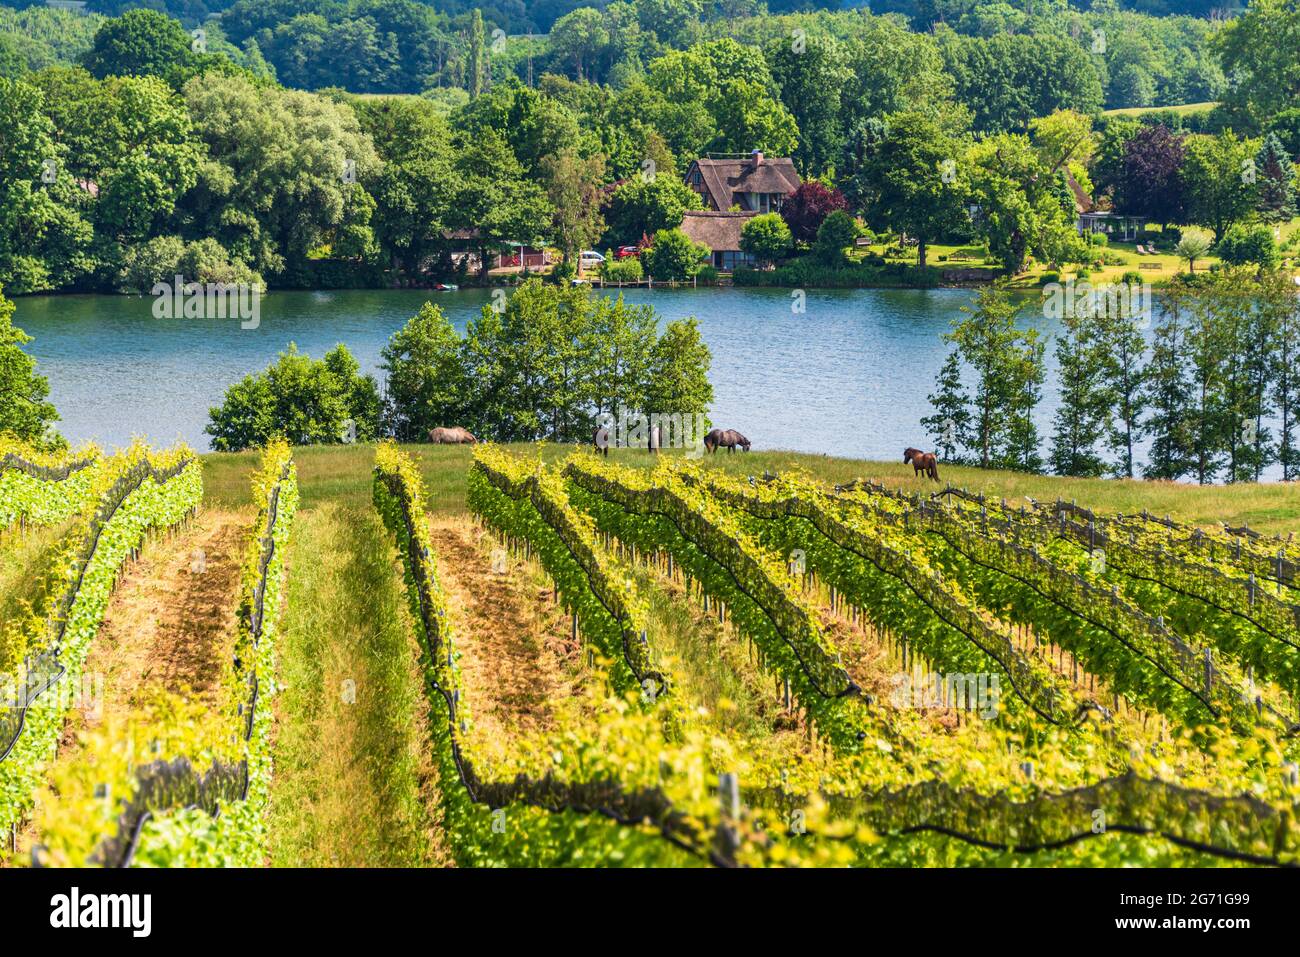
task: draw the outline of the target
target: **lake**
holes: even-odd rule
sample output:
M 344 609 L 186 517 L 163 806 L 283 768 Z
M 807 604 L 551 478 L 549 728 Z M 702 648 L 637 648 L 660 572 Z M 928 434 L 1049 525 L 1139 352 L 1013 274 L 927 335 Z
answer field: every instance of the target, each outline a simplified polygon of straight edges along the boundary
M 809 290 L 804 313 L 794 313 L 790 291 L 776 288 L 627 289 L 627 301 L 652 304 L 663 321 L 694 315 L 713 354 L 714 424 L 743 431 L 758 448 L 776 448 L 887 460 L 900 457 L 905 445 L 932 446 L 919 424 L 947 349 L 940 336 L 973 296 L 969 290 Z M 365 370 L 379 374 L 380 349 L 428 298 L 439 304 L 459 331 L 490 301 L 490 289 L 452 292 L 390 291 L 275 292 L 262 297 L 259 327 L 244 330 L 237 320 L 154 319 L 152 297 L 48 296 L 18 298 L 15 322 L 35 338 L 28 348 L 47 377 L 62 419 L 58 428 L 75 444 L 89 439 L 109 448 L 139 434 L 160 445 L 182 439 L 200 451 L 210 448 L 204 430 L 209 408 L 220 403 L 226 386 L 266 366 L 291 342 L 316 359 L 337 343 L 345 343 Z M 1056 401 L 1048 348 L 1049 374 L 1039 418 L 1045 440 Z M 1050 335 L 1055 324 L 1034 310 L 1026 319 Z

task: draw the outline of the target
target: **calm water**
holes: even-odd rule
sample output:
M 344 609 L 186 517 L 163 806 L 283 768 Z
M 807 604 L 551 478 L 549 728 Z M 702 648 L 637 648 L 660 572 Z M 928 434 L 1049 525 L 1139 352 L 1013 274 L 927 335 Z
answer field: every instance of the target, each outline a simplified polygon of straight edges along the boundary
M 805 314 L 793 314 L 789 290 L 714 289 L 674 290 L 628 290 L 628 301 L 651 303 L 664 321 L 694 315 L 713 354 L 712 378 L 716 397 L 711 417 L 718 426 L 740 429 L 759 448 L 776 448 L 893 460 L 906 445 L 931 446 L 918 421 L 929 412 L 927 398 L 947 350 L 940 337 L 972 295 L 966 290 L 885 290 L 809 291 Z M 105 447 L 125 443 L 135 433 L 161 444 L 181 438 L 199 450 L 210 448 L 203 427 L 229 384 L 268 365 L 290 342 L 317 359 L 338 342 L 346 343 L 366 371 L 378 373 L 379 353 L 389 336 L 412 316 L 427 297 L 440 304 L 459 330 L 490 301 L 489 290 L 450 293 L 407 291 L 279 292 L 262 298 L 260 328 L 244 331 L 237 320 L 155 320 L 151 298 L 92 296 L 18 298 L 16 322 L 35 338 L 29 347 L 51 384 L 52 398 L 62 414 L 61 431 L 74 443 L 92 439 Z M 1050 370 L 1039 422 L 1046 438 L 1055 401 Z M 1050 335 L 1053 324 L 1037 315 L 1027 318 Z

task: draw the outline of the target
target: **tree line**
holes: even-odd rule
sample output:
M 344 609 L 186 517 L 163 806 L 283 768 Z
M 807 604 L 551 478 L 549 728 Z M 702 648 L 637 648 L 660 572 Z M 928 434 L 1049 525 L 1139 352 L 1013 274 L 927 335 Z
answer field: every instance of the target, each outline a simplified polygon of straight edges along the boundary
M 96 22 L 145 6 L 175 17 L 188 29 L 203 27 L 214 49 L 273 74 L 284 84 L 310 90 L 336 84 L 341 63 L 345 88 L 353 92 L 421 93 L 431 89 L 475 91 L 480 84 L 551 73 L 620 87 L 643 72 L 646 65 L 668 52 L 728 36 L 759 46 L 797 30 L 824 34 L 851 46 L 863 20 L 862 9 L 838 10 L 840 3 L 676 0 L 541 0 L 525 4 L 518 0 L 433 0 L 151 0 L 91 0 L 87 7 Z M 1108 107 L 1173 105 L 1218 99 L 1228 84 L 1207 43 L 1217 30 L 1203 10 L 1190 17 L 1171 9 L 1156 17 L 1097 3 L 1085 11 L 1059 4 L 959 0 L 919 5 L 879 3 L 871 8 L 940 52 L 963 97 L 974 107 L 987 98 L 990 79 L 1007 89 L 996 107 L 988 100 L 989 118 L 999 123 L 1054 88 L 1054 82 L 1034 75 L 1035 67 L 1061 72 L 1061 81 Z M 50 48 L 65 49 L 66 42 L 51 37 L 41 10 L 24 11 L 24 29 L 8 40 L 0 33 L 0 64 L 9 48 L 15 60 L 38 68 L 50 64 Z M 1109 41 L 1094 41 L 1098 29 Z M 1088 55 L 1073 55 L 1071 44 Z
M 267 369 L 230 386 L 221 405 L 212 409 L 207 430 L 216 451 L 237 450 L 262 444 L 273 435 L 284 435 L 296 444 L 331 444 L 391 436 L 406 442 L 427 441 L 431 428 L 464 426 L 482 440 L 589 442 L 600 414 L 706 414 L 714 396 L 707 376 L 712 357 L 693 318 L 667 323 L 661 331 L 652 307 L 632 305 L 576 287 L 547 285 L 532 279 L 507 296 L 495 296 L 460 336 L 438 306 L 428 302 L 382 349 L 383 391 L 374 377 L 359 375 L 357 363 L 342 344 L 316 362 L 291 346 Z
M 695 5 L 664 0 L 579 9 L 561 18 L 546 43 L 562 45 L 566 16 L 602 17 L 590 28 L 625 39 L 642 20 L 662 32 L 615 76 L 592 74 L 593 51 L 569 52 L 565 71 L 521 78 L 492 64 L 499 43 L 478 11 L 471 12 L 463 49 L 472 64 L 467 85 L 421 97 L 362 97 L 337 89 L 313 94 L 281 85 L 248 41 L 277 24 L 275 8 L 241 1 L 224 12 L 240 29 L 213 26 L 201 43 L 165 13 L 137 9 L 101 23 L 76 66 L 49 66 L 0 81 L 0 277 L 11 294 L 53 290 L 140 291 L 179 272 L 196 281 L 263 282 L 281 286 L 380 285 L 464 280 L 466 264 L 450 255 L 471 244 L 483 269 L 506 242 L 558 246 L 567 260 L 589 245 L 634 243 L 673 230 L 700 200 L 681 180 L 689 161 L 710 151 L 793 155 L 804 179 L 823 182 L 871 227 L 918 243 L 920 264 L 936 239 L 981 242 L 1008 273 L 1029 261 L 1090 264 L 1106 257 L 1075 235 L 1073 186 L 1158 222 L 1208 223 L 1221 243 L 1231 226 L 1294 209 L 1294 153 L 1300 146 L 1300 97 L 1285 80 L 1300 65 L 1300 50 L 1269 52 L 1260 37 L 1295 30 L 1299 13 L 1277 0 L 1261 0 L 1202 44 L 1238 78 L 1216 114 L 1228 127 L 1210 136 L 1112 116 L 1097 124 L 1101 88 L 1084 67 L 1095 58 L 1083 27 L 989 37 L 914 33 L 897 18 L 852 13 L 732 17 L 727 37 L 702 32 Z M 690 250 L 674 235 L 660 259 L 675 271 Z M 347 54 L 326 57 L 334 75 L 353 75 Z M 384 36 L 412 38 L 398 17 Z M 383 0 L 394 18 L 410 0 Z M 341 5 L 319 0 L 317 20 Z M 815 242 L 792 233 L 791 249 Z M 759 245 L 773 252 L 774 233 Z
M 1164 291 L 1154 315 L 1145 311 L 1088 304 L 1066 311 L 1054 342 L 1059 400 L 1045 454 L 1034 415 L 1044 393 L 1046 341 L 1037 329 L 1020 322 L 1028 302 L 1002 285 L 986 287 L 944 338 L 952 345 L 929 399 L 933 412 L 922 421 L 934 438 L 941 459 L 976 466 L 1087 477 L 1110 476 L 1210 482 L 1258 481 L 1267 468 L 1278 465 L 1284 481 L 1300 477 L 1300 433 L 1297 429 L 1297 351 L 1300 340 L 1300 298 L 1290 275 L 1284 271 L 1240 268 L 1214 275 L 1182 277 Z M 1137 446 L 1148 445 L 1145 462 L 1138 462 Z

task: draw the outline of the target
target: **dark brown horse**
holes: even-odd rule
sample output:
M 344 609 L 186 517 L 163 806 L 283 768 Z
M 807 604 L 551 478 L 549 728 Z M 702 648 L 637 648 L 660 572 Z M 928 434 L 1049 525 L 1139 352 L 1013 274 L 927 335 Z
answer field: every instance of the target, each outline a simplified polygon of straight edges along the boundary
M 747 452 L 752 448 L 749 440 L 736 430 L 712 429 L 704 438 L 705 448 L 711 453 L 715 452 L 720 447 L 726 447 L 728 451 L 734 453 L 737 445 L 741 447 Z
M 904 452 L 903 462 L 914 464 L 914 475 L 918 475 L 923 472 L 931 479 L 938 481 L 937 458 L 933 453 L 926 453 L 914 448 L 907 448 Z

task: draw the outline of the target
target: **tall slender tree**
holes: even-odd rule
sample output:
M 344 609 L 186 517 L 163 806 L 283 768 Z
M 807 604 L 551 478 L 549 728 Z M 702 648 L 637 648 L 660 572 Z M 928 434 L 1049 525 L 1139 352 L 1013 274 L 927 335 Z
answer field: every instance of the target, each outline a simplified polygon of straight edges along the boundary
M 982 468 L 1036 469 L 1040 463 L 1037 452 L 1037 433 L 1032 414 L 1038 400 L 1043 379 L 1043 345 L 1035 329 L 1019 330 L 1016 324 L 1024 305 L 1016 303 L 1006 285 L 997 284 L 980 288 L 974 308 L 962 307 L 966 317 L 956 322 L 943 339 L 953 344 L 959 360 L 971 369 L 976 384 L 971 399 L 971 435 L 972 457 Z
M 921 418 L 921 423 L 935 440 L 935 451 L 940 459 L 956 463 L 967 461 L 972 442 L 970 397 L 963 384 L 960 352 L 954 349 L 946 358 L 936 382 L 937 391 L 927 397 L 935 414 Z
M 1300 478 L 1300 443 L 1297 439 L 1297 408 L 1300 403 L 1300 325 L 1300 298 L 1296 297 L 1294 285 L 1285 271 L 1276 271 L 1261 281 L 1260 308 L 1272 313 L 1276 334 L 1276 348 L 1270 351 L 1273 362 L 1272 397 L 1278 419 L 1277 454 L 1284 482 Z
M 1165 312 L 1155 330 L 1150 360 L 1144 371 L 1144 401 L 1150 411 L 1143 426 L 1152 440 L 1148 463 L 1143 470 L 1144 478 L 1175 480 L 1187 475 L 1193 467 L 1191 424 L 1187 403 L 1190 386 L 1185 361 L 1187 331 L 1188 293 L 1185 286 L 1177 283 L 1171 285 L 1165 298 Z
M 1105 386 L 1107 369 L 1106 344 L 1099 324 L 1092 316 L 1080 316 L 1076 310 L 1064 316 L 1055 344 L 1060 392 L 1060 403 L 1055 414 L 1050 456 L 1051 469 L 1058 475 L 1096 477 L 1103 474 L 1106 465 L 1097 448 L 1105 436 L 1112 400 L 1110 389 Z
M 490 74 L 487 62 L 487 48 L 485 30 L 481 10 L 475 7 L 472 14 L 469 30 L 466 70 L 466 87 L 472 99 L 477 97 L 487 89 Z
M 1134 446 L 1144 434 L 1142 421 L 1146 405 L 1145 391 L 1146 371 L 1144 364 L 1146 345 L 1142 330 L 1150 320 L 1148 316 L 1138 316 L 1128 312 L 1109 313 L 1101 319 L 1101 336 L 1106 362 L 1104 376 L 1113 403 L 1106 439 L 1107 448 L 1119 458 L 1112 468 L 1113 473 L 1126 478 L 1134 478 Z

